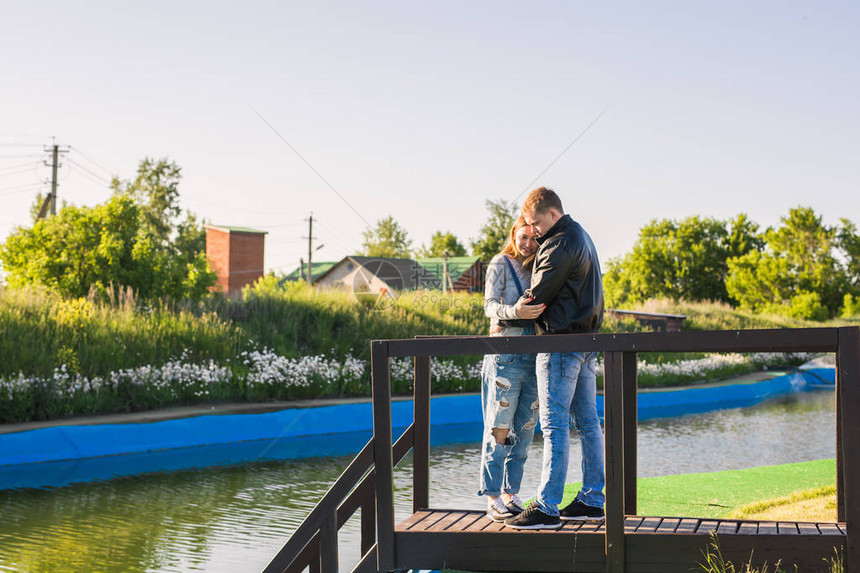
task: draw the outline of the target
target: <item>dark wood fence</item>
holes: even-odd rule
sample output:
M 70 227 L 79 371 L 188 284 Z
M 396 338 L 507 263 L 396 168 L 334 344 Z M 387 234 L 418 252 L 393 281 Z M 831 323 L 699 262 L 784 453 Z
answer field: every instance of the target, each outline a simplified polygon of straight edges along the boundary
M 429 509 L 430 395 L 430 356 L 552 352 L 604 352 L 605 381 L 606 513 L 604 552 L 606 573 L 621 573 L 636 564 L 643 552 L 641 543 L 626 544 L 625 519 L 636 514 L 637 360 L 638 352 L 836 352 L 837 364 L 836 412 L 836 446 L 838 522 L 844 522 L 845 572 L 860 573 L 860 417 L 856 412 L 860 404 L 860 331 L 857 327 L 812 329 L 596 334 L 514 337 L 434 337 L 411 340 L 383 340 L 370 343 L 373 399 L 373 437 L 267 567 L 266 572 L 299 571 L 309 567 L 312 573 L 337 571 L 337 530 L 360 506 L 362 525 L 362 559 L 355 571 L 390 571 L 415 564 L 398 557 L 395 532 L 393 467 L 409 450 L 413 448 L 413 513 Z M 414 356 L 414 422 L 392 446 L 390 358 Z M 792 542 L 798 553 L 820 551 L 821 546 L 800 535 Z M 672 551 L 672 535 L 656 536 L 662 551 Z M 756 541 L 766 549 L 771 536 L 760 534 Z M 539 555 L 534 566 L 540 569 Z

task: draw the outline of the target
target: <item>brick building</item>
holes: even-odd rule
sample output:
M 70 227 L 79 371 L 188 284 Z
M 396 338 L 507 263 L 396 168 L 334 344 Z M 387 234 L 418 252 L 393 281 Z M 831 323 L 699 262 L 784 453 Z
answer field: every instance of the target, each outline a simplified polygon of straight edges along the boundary
M 206 252 L 210 265 L 218 277 L 216 288 L 228 295 L 241 292 L 244 286 L 251 284 L 264 275 L 264 248 L 266 232 L 247 228 L 207 225 Z

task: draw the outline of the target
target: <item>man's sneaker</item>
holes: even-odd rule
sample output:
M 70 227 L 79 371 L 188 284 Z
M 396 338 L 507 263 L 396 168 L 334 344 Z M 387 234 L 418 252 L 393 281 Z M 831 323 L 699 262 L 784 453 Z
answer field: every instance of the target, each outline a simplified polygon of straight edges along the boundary
M 536 504 L 532 503 L 520 514 L 509 518 L 505 520 L 505 526 L 510 528 L 527 530 L 548 529 L 558 529 L 563 525 L 558 516 L 551 516 L 546 514 L 538 508 Z
M 497 522 L 505 521 L 508 518 L 512 517 L 514 514 L 510 512 L 502 501 L 500 497 L 495 498 L 488 498 L 488 507 L 486 515 L 487 518 Z
M 517 494 L 513 494 L 510 501 L 504 505 L 512 515 L 518 515 L 524 511 L 524 508 L 522 502 Z
M 576 499 L 560 511 L 560 519 L 567 521 L 601 521 L 605 519 L 605 515 L 603 509 L 599 507 L 588 506 L 578 499 Z

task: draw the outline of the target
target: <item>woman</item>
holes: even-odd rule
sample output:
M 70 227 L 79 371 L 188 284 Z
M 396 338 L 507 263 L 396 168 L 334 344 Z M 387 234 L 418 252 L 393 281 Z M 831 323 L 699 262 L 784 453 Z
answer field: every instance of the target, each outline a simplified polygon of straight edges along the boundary
M 518 495 L 525 462 L 538 418 L 538 400 L 535 373 L 535 354 L 489 354 L 484 357 L 482 372 L 482 400 L 484 427 L 479 495 L 487 495 L 488 501 L 487 518 L 500 521 L 524 511 Z M 534 328 L 530 321 L 540 315 L 546 305 L 527 305 L 520 298 L 530 284 L 530 267 L 537 247 L 532 230 L 520 216 L 511 229 L 508 242 L 502 252 L 493 258 L 487 268 L 484 305 L 485 313 L 490 319 L 490 332 L 492 336 L 511 336 L 534 334 Z

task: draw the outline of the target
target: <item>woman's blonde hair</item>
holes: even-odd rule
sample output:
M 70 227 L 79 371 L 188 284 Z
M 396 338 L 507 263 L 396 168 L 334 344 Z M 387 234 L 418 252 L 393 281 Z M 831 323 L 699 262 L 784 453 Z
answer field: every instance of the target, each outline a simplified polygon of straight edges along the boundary
M 521 228 L 528 226 L 525 221 L 524 217 L 520 215 L 513 224 L 510 230 L 508 240 L 504 248 L 500 253 L 509 257 L 518 259 L 523 254 L 517 249 L 515 239 L 517 231 Z M 535 255 L 533 254 L 523 261 L 523 268 L 530 269 L 534 261 Z

